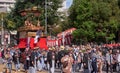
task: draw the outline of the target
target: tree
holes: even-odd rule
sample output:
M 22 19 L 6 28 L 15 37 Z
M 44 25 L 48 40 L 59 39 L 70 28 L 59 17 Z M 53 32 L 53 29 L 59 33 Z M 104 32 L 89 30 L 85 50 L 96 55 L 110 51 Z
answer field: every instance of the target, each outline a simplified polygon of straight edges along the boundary
M 4 21 L 7 14 L 8 13 L 2 13 L 4 12 L 0 13 L 0 21 L 1 25 L 0 26 L 0 30 L 1 30 L 3 26 L 4 29 L 5 26 L 4 25 L 2 26 L 2 21 L 4 23 L 6 21 Z
M 41 24 L 41 25 L 45 25 L 45 0 L 16 0 L 16 3 L 14 8 L 12 8 L 10 13 L 8 14 L 6 22 L 7 22 L 6 25 L 8 29 L 15 29 L 19 28 L 19 27 L 24 25 L 24 21 L 28 18 L 34 23 L 35 26 L 37 24 L 37 20 L 40 20 Z M 56 23 L 59 18 L 59 15 L 57 13 L 58 7 L 59 9 L 62 5 L 60 4 L 62 4 L 62 0 L 47 0 L 46 5 L 47 3 L 47 21 L 48 25 L 52 25 Z M 23 10 L 28 10 L 33 9 L 36 8 L 40 11 L 40 15 L 36 17 L 37 16 L 33 16 L 35 15 L 31 13 L 27 13 L 27 15 L 23 17 L 24 16 L 21 16 L 20 12 Z
M 74 0 L 72 5 L 69 11 L 69 19 L 70 23 L 69 23 L 71 27 L 74 27 L 78 29 L 73 33 L 73 37 L 74 35 L 75 39 L 79 39 L 79 41 L 89 42 L 93 41 L 100 42 L 108 42 L 114 40 L 116 34 L 114 34 L 118 31 L 118 27 L 120 23 L 119 20 L 120 22 L 120 12 L 118 4 L 118 1 L 117 0 L 113 1 L 109 0 L 81 0 L 77 1 L 79 0 Z

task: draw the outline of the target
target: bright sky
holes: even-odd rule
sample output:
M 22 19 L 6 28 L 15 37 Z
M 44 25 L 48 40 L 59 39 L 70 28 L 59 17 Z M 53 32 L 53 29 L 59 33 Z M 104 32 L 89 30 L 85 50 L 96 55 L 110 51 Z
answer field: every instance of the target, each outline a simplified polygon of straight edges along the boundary
M 66 8 L 69 8 L 72 4 L 73 0 L 66 0 Z
M 72 4 L 73 0 L 65 0 L 63 3 L 63 7 L 59 9 L 59 11 L 63 11 L 69 8 Z

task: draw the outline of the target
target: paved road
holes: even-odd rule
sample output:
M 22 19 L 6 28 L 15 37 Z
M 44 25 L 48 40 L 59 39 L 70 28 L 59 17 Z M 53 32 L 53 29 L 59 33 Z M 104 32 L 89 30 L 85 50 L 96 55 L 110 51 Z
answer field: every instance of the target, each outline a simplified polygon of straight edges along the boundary
M 5 70 L 5 64 L 0 64 L 0 73 L 3 73 Z M 21 68 L 22 69 L 18 72 L 16 73 L 25 73 L 25 71 Z M 48 72 L 44 70 L 45 71 L 38 72 L 37 70 L 37 73 L 48 73 Z M 13 64 L 12 73 L 15 73 L 14 65 Z
M 3 73 L 5 70 L 5 64 L 0 64 L 0 73 Z M 55 69 L 55 73 L 61 73 L 60 69 Z M 23 69 L 21 67 L 21 71 L 19 72 L 16 73 L 25 73 Z M 37 70 L 37 73 L 48 73 L 48 72 L 44 70 L 45 71 L 38 72 Z M 14 65 L 13 64 L 12 73 L 15 73 Z M 76 73 L 83 73 L 81 72 L 73 72 Z M 103 71 L 103 73 L 107 73 L 105 72 Z M 116 73 L 115 71 L 114 73 Z
M 60 73 L 60 71 L 61 70 L 57 69 L 56 68 L 55 73 Z M 79 72 L 73 72 L 76 73 L 83 73 L 83 71 Z M 102 73 L 106 73 L 104 70 Z M 114 72 L 112 73 L 116 73 L 118 72 Z M 109 73 L 111 73 L 110 71 Z M 120 72 L 119 71 L 119 73 L 120 73 Z

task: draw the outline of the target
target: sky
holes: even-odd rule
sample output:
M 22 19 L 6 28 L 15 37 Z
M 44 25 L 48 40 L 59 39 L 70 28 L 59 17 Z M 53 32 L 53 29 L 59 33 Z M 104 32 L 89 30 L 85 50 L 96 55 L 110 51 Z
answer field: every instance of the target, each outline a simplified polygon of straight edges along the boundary
M 69 8 L 71 5 L 73 1 L 74 0 L 65 0 L 63 3 L 63 7 L 58 9 L 60 10 L 58 11 L 63 11 Z
M 66 0 L 66 8 L 69 8 L 71 5 L 73 1 L 74 0 Z

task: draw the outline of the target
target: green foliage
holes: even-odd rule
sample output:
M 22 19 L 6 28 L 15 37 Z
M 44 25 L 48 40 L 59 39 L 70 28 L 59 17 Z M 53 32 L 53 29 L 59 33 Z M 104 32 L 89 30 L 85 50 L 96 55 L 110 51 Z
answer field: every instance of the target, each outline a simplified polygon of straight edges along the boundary
M 69 11 L 69 15 L 70 27 L 74 27 L 78 29 L 73 33 L 74 39 L 79 40 L 78 42 L 81 42 L 81 40 L 84 42 L 89 42 L 93 41 L 102 42 L 108 42 L 114 40 L 116 34 L 115 33 L 119 30 L 120 18 L 119 20 L 120 16 L 120 12 L 118 4 L 118 1 L 117 0 L 113 1 L 109 0 L 73 0 L 73 5 L 71 7 Z
M 1 26 L 0 24 L 0 30 L 2 27 L 2 21 L 3 23 L 3 27 L 5 27 L 4 23 L 5 25 L 5 22 L 6 18 L 5 18 L 7 14 L 8 13 L 0 13 L 0 22 Z
M 24 21 L 28 18 L 35 26 L 37 24 L 37 20 L 40 20 L 41 25 L 43 25 L 44 27 L 45 23 L 45 0 L 16 0 L 16 2 L 15 6 L 8 15 L 7 18 L 8 20 L 6 21 L 7 25 L 6 25 L 8 29 L 16 29 L 24 25 Z M 59 19 L 57 12 L 58 8 L 60 8 L 63 0 L 47 0 L 47 21 L 48 25 L 52 25 L 56 23 Z M 29 10 L 35 8 L 33 7 L 37 7 L 37 11 L 38 10 L 40 11 L 40 15 L 39 16 L 35 16 L 34 13 L 32 13 L 28 12 L 26 16 L 21 16 L 21 11 L 24 10 Z

